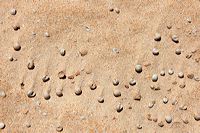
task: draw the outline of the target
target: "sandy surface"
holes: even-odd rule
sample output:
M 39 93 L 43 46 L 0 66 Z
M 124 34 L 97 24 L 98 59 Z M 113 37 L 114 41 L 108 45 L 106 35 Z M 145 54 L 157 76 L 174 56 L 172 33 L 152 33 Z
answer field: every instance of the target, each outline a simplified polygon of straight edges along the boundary
M 200 76 L 200 0 L 79 0 L 56 0 L 52 1 L 44 0 L 0 0 L 0 112 L 0 122 L 5 124 L 4 129 L 0 129 L 1 133 L 52 133 L 57 132 L 59 126 L 63 128 L 63 132 L 69 133 L 76 132 L 137 133 L 198 133 L 200 130 L 200 121 L 195 120 L 193 116 L 200 117 L 200 84 L 199 80 Z M 135 72 L 135 64 L 141 64 L 143 71 L 139 74 Z M 29 90 L 33 90 L 37 95 L 31 98 L 26 95 Z M 179 43 L 175 43 L 171 40 L 172 35 L 177 35 L 179 39 Z M 27 66 L 30 61 L 33 61 L 35 66 L 33 70 L 29 70 Z M 65 74 L 67 79 L 59 79 L 58 74 L 62 70 Z M 152 74 L 158 74 L 158 82 L 152 82 Z M 131 78 L 136 79 L 136 85 L 130 87 L 129 82 Z M 121 96 L 115 97 L 112 92 L 117 89 L 121 92 Z M 159 49 L 159 55 L 155 57 L 152 53 L 153 48 Z M 156 32 L 161 35 L 161 41 L 154 41 Z M 15 51 L 12 47 L 18 43 L 21 47 L 20 51 Z M 82 90 L 82 94 L 78 96 L 74 93 L 78 87 Z M 49 76 L 50 80 L 44 83 L 42 79 L 45 74 Z M 171 123 L 166 123 L 165 116 L 169 116 L 173 119 Z M 94 90 L 90 89 L 90 83 L 95 83 L 98 87 Z M 61 56 L 59 51 L 63 47 L 66 51 L 65 56 Z M 123 108 L 122 112 L 117 112 L 116 108 L 120 103 Z M 56 94 L 57 90 L 62 90 L 63 96 L 59 98 Z M 159 86 L 160 90 L 153 90 L 149 87 L 153 85 Z M 10 9 L 16 9 L 16 15 L 10 15 Z M 114 79 L 119 80 L 119 85 L 115 86 L 112 83 Z M 44 99 L 44 94 L 48 92 L 51 99 Z M 168 69 L 173 69 L 175 74 L 171 75 L 168 74 Z M 184 72 L 184 78 L 177 77 L 179 72 Z M 98 103 L 98 97 L 105 98 L 103 103 Z M 176 49 L 181 49 L 182 53 L 179 55 L 175 54 Z M 149 109 L 148 104 L 154 101 L 154 106 Z M 141 95 L 141 100 L 135 100 L 136 95 Z M 17 31 L 12 28 L 17 25 L 21 26 Z M 165 70 L 165 76 L 160 76 L 161 70 Z M 166 104 L 162 103 L 165 97 L 169 100 Z M 188 74 L 195 74 L 192 79 L 188 78 Z M 87 55 L 81 56 L 81 51 L 86 51 Z M 113 48 L 117 48 L 118 52 L 113 52 Z M 185 104 L 185 110 L 179 108 Z M 160 123 L 163 123 L 164 127 L 159 127 Z M 49 37 L 44 36 L 47 31 Z M 13 61 L 8 60 L 12 57 Z M 6 96 L 2 95 L 4 92 Z

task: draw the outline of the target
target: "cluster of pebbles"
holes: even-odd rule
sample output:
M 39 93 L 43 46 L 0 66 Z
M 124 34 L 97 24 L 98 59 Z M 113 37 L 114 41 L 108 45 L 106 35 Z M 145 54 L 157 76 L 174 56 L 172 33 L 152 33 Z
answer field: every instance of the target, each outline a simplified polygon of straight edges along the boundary
M 160 74 L 156 74 L 156 73 L 152 74 L 151 81 L 156 83 L 159 79 L 159 75 L 163 77 L 166 76 L 166 70 L 162 70 L 161 69 Z M 60 71 L 58 74 L 58 78 L 62 80 L 67 78 L 68 76 L 68 79 L 73 79 L 72 75 L 67 76 L 64 71 Z M 133 94 L 134 101 L 135 100 L 139 101 L 143 98 L 142 97 L 139 90 L 135 90 Z M 33 98 L 37 96 L 35 90 L 31 89 L 27 91 L 27 97 L 29 98 Z M 141 64 L 136 64 L 134 69 L 136 73 L 140 74 L 143 72 L 143 68 Z M 81 88 L 81 86 L 76 86 L 74 90 L 74 94 L 79 97 L 83 92 Z M 28 71 L 29 70 L 34 70 L 35 66 L 34 60 L 30 60 L 27 64 Z M 120 90 L 116 88 L 113 91 L 113 96 L 117 98 L 122 96 L 122 94 Z M 49 89 L 43 92 L 43 96 L 45 100 L 49 100 L 51 98 Z M 123 112 L 124 107 L 122 103 L 118 103 L 115 108 L 115 109 L 119 114 L 122 110 Z M 173 118 L 172 115 L 165 115 L 164 120 L 169 124 L 173 122 Z M 17 43 L 14 43 L 13 48 L 15 51 L 20 51 L 22 48 L 19 42 L 15 42 Z M 129 79 L 131 80 L 127 81 L 130 86 L 134 86 L 138 84 L 137 83 L 135 79 L 131 78 Z M 79 52 L 80 56 L 86 56 L 89 52 L 85 49 L 81 49 Z M 44 75 L 41 79 L 44 83 L 49 81 L 51 79 L 49 75 Z M 177 35 L 172 35 L 171 40 L 175 43 L 179 43 L 179 39 Z M 95 83 L 93 83 L 88 87 L 92 90 L 98 89 L 98 85 Z M 154 39 L 157 42 L 161 41 L 161 35 L 158 33 L 156 33 Z M 121 82 L 117 79 L 113 79 L 112 82 L 113 86 L 118 86 Z M 61 48 L 60 47 L 59 52 L 61 56 L 65 56 L 66 52 L 65 48 Z M 62 97 L 63 95 L 62 89 L 58 89 L 57 91 L 56 89 L 56 94 L 58 97 Z M 159 51 L 157 48 L 153 48 L 152 53 L 155 56 L 159 56 Z M 153 108 L 157 101 L 153 100 L 148 104 L 148 108 Z M 200 121 L 200 114 L 198 113 L 197 113 L 193 115 L 195 121 Z M 103 96 L 99 96 L 96 100 L 100 103 L 104 103 L 104 99 L 105 100 Z M 178 72 L 177 77 L 181 79 L 186 77 L 185 76 L 183 72 Z M 151 90 L 160 90 L 160 87 L 155 85 L 150 85 Z M 57 126 L 55 131 L 59 132 L 63 131 L 63 127 L 61 126 Z M 179 47 L 175 50 L 175 54 L 180 55 L 182 51 Z M 15 15 L 17 14 L 17 10 L 15 9 L 11 9 L 10 12 L 11 15 Z M 173 69 L 174 68 L 170 68 L 167 73 L 170 75 L 172 75 L 175 73 Z M 162 98 L 163 104 L 167 104 L 169 100 L 167 97 Z M 15 30 L 19 30 L 21 25 L 17 24 L 13 26 L 14 31 Z M 116 8 L 116 9 L 111 8 L 110 11 L 111 12 L 115 11 L 118 15 L 120 12 L 120 10 Z M 187 105 L 183 105 L 178 108 L 181 110 L 187 110 Z M 5 124 L 4 123 L 0 121 L 0 129 L 4 129 L 5 128 Z M 192 79 L 194 78 L 194 74 L 189 74 L 188 73 L 187 78 Z M 164 126 L 164 122 L 160 121 L 159 123 L 158 121 L 158 126 L 162 127 Z M 45 31 L 44 36 L 50 38 L 50 33 L 46 32 Z M 142 128 L 141 124 L 137 124 L 136 126 L 138 129 L 142 129 Z M 9 57 L 10 62 L 11 61 L 15 60 L 14 59 L 13 57 Z M 154 122 L 157 122 L 157 118 L 153 119 Z M 1 93 L 1 96 L 4 96 L 6 94 Z M 183 122 L 188 124 L 188 120 L 185 122 L 186 120 Z M 150 120 L 151 119 L 148 115 L 148 119 Z M 115 48 L 114 51 L 118 51 Z M 183 88 L 185 87 L 181 86 L 179 87 Z

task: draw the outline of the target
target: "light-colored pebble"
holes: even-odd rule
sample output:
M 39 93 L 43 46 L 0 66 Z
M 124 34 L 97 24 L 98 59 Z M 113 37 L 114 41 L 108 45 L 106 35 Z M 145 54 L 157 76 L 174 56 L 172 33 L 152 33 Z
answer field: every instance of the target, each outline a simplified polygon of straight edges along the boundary
M 33 70 L 35 67 L 34 62 L 35 61 L 31 60 L 29 61 L 27 66 L 29 70 Z
M 179 39 L 177 35 L 172 35 L 172 37 L 171 37 L 173 42 L 178 43 L 179 41 Z
M 123 107 L 121 103 L 119 103 L 116 107 L 116 111 L 119 112 L 121 112 L 123 109 Z
M 177 55 L 180 55 L 182 51 L 180 50 L 182 49 L 176 49 L 175 52 Z
M 133 99 L 136 100 L 140 101 L 142 97 L 140 91 L 138 90 L 134 90 L 133 93 Z
M 84 49 L 81 49 L 79 52 L 81 56 L 84 56 L 88 54 L 88 50 Z
M 61 126 L 57 126 L 56 129 L 57 132 L 62 132 L 63 131 L 63 127 Z
M 154 39 L 156 41 L 161 41 L 161 35 L 158 33 L 156 33 Z
M 50 99 L 50 95 L 48 91 L 44 91 L 43 96 L 45 100 L 49 100 Z
M 152 76 L 152 80 L 153 82 L 157 82 L 158 78 L 158 75 L 157 74 L 153 74 Z
M 104 98 L 101 96 L 99 96 L 97 100 L 98 100 L 99 103 L 103 103 L 104 102 Z
M 5 128 L 5 124 L 2 122 L 0 122 L 0 129 L 4 129 Z
M 179 72 L 178 75 L 179 78 L 184 78 L 184 73 L 183 72 Z
M 1 97 L 5 98 L 6 96 L 6 95 L 5 91 L 1 90 L 0 91 L 0 97 Z
M 164 104 L 168 103 L 168 98 L 166 97 L 163 98 L 163 102 Z
M 116 97 L 120 97 L 121 96 L 121 92 L 117 89 L 116 88 L 113 92 L 113 95 Z
M 172 117 L 169 115 L 165 117 L 165 119 L 167 123 L 171 123 L 172 121 Z
M 36 94 L 33 90 L 29 90 L 27 93 L 27 96 L 30 98 L 32 98 L 36 96 Z
M 154 100 L 152 101 L 148 104 L 148 107 L 151 108 L 155 105 L 155 100 Z
M 44 81 L 42 82 L 46 82 L 50 80 L 50 77 L 48 75 L 44 75 L 46 76 L 43 76 L 42 80 Z
M 200 121 L 200 113 L 195 113 L 194 115 L 194 119 L 197 121 Z
M 159 90 L 160 90 L 160 89 L 159 85 L 150 85 L 150 87 L 151 89 L 156 91 Z
M 199 82 L 200 80 L 200 78 L 196 76 L 194 78 L 195 81 Z
M 82 89 L 80 87 L 76 87 L 75 90 L 75 94 L 77 95 L 81 95 L 82 93 Z
M 173 69 L 169 69 L 168 72 L 169 75 L 173 75 L 174 74 L 174 70 Z
M 165 76 L 165 71 L 163 69 L 160 73 L 161 76 Z
M 139 124 L 136 125 L 137 129 L 142 129 L 142 126 Z
M 113 48 L 112 51 L 117 54 L 119 54 L 119 49 L 117 48 Z
M 119 80 L 117 79 L 115 79 L 112 81 L 114 86 L 120 85 L 119 84 Z
M 159 50 L 155 48 L 154 47 L 152 51 L 153 55 L 159 55 Z
M 142 71 L 142 66 L 138 64 L 135 66 L 135 70 L 137 73 L 141 73 Z
M 10 14 L 12 15 L 16 15 L 17 11 L 17 10 L 13 8 L 11 9 L 10 10 Z
M 136 85 L 136 81 L 133 79 L 132 78 L 129 82 L 130 85 L 132 86 Z
M 91 90 L 95 90 L 97 87 L 98 86 L 94 83 L 93 82 L 90 86 L 90 87 Z
M 187 110 L 187 106 L 184 104 L 183 104 L 179 106 L 179 109 L 182 110 Z
M 62 91 L 63 90 L 60 89 L 56 90 L 56 94 L 58 97 L 62 97 L 63 95 Z
M 21 46 L 18 42 L 14 44 L 13 47 L 15 51 L 19 51 L 21 48 Z
M 66 49 L 62 48 L 59 50 L 61 56 L 65 56 L 66 51 L 64 50 Z
M 65 71 L 60 71 L 58 74 L 59 79 L 65 79 L 66 77 L 65 73 L 63 72 Z
M 45 32 L 44 35 L 46 37 L 50 37 L 50 34 L 47 32 Z
M 182 120 L 184 124 L 188 124 L 189 122 L 189 120 L 185 117 L 183 117 Z
M 11 62 L 12 61 L 14 60 L 13 56 L 9 56 L 8 58 Z

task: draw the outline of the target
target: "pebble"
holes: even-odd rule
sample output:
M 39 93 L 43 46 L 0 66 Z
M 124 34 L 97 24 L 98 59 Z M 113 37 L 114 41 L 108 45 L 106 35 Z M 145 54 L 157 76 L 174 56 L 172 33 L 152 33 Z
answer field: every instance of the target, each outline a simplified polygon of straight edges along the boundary
M 189 79 L 193 79 L 194 78 L 194 74 L 190 73 L 191 74 L 187 74 L 187 76 Z
M 167 123 L 171 123 L 172 121 L 172 117 L 168 115 L 168 116 L 165 117 L 165 119 Z
M 62 90 L 58 89 L 57 91 L 56 89 L 56 94 L 58 97 L 62 97 L 63 95 Z
M 179 78 L 184 78 L 184 73 L 183 72 L 179 72 L 178 75 Z
M 109 11 L 112 12 L 115 10 L 112 8 L 110 8 Z
M 160 90 L 160 87 L 157 85 L 150 85 L 150 87 L 151 89 L 157 91 L 155 90 Z
M 152 76 L 152 80 L 153 82 L 157 82 L 158 78 L 158 75 L 157 74 L 153 74 Z
M 152 51 L 153 55 L 159 55 L 159 50 L 155 48 L 154 47 Z
M 185 82 L 181 82 L 179 86 L 181 88 L 185 88 L 186 85 Z
M 137 129 L 142 129 L 142 126 L 139 124 L 136 125 Z
M 183 104 L 179 106 L 179 109 L 182 110 L 187 110 L 187 106 Z
M 154 39 L 156 41 L 161 41 L 161 35 L 158 33 L 156 33 Z
M 0 122 L 0 129 L 4 129 L 5 128 L 5 124 L 2 122 Z
M 33 70 L 35 67 L 33 60 L 30 60 L 27 66 L 29 70 Z
M 185 117 L 182 118 L 183 123 L 188 124 L 189 122 L 187 118 Z
M 119 103 L 116 107 L 116 111 L 119 112 L 121 112 L 123 109 L 123 107 L 121 103 Z
M 161 76 L 165 76 L 165 71 L 163 69 L 160 73 Z
M 172 100 L 172 105 L 176 105 L 178 102 L 175 98 Z
M 98 100 L 99 103 L 103 103 L 104 102 L 104 98 L 101 96 L 99 96 L 97 100 Z
M 200 81 L 200 78 L 196 76 L 195 78 L 194 76 L 194 80 L 198 82 Z
M 85 49 L 81 49 L 79 52 L 81 56 L 84 56 L 88 54 L 88 51 Z
M 113 92 L 113 95 L 116 97 L 120 97 L 121 96 L 121 92 L 117 89 L 116 88 Z
M 136 81 L 133 79 L 132 78 L 129 82 L 130 85 L 132 86 L 136 85 Z
M 11 9 L 10 10 L 10 14 L 12 15 L 16 15 L 17 11 L 17 10 L 13 8 Z
M 75 90 L 75 94 L 77 95 L 81 95 L 82 93 L 82 91 L 80 87 L 76 87 Z
M 28 122 L 24 125 L 28 128 L 32 127 L 30 126 L 32 125 Z
M 43 94 L 43 96 L 45 100 L 49 100 L 50 99 L 50 95 L 48 91 L 45 91 Z
M 156 118 L 151 119 L 155 122 L 157 122 L 159 120 Z
M 181 49 L 176 49 L 175 53 L 178 55 L 182 54 L 181 53 Z
M 148 107 L 151 108 L 155 105 L 155 100 L 154 100 L 152 101 L 148 104 Z
M 49 33 L 47 32 L 45 32 L 44 35 L 46 37 L 50 37 Z
M 141 95 L 139 90 L 134 90 L 133 93 L 133 99 L 136 100 L 140 101 L 141 99 Z
M 114 87 L 115 86 L 119 85 L 119 80 L 118 79 L 114 79 L 113 82 Z
M 168 98 L 166 97 L 163 98 L 163 103 L 166 104 L 168 103 Z
M 172 35 L 172 37 L 171 37 L 173 42 L 178 43 L 179 41 L 179 39 L 177 35 Z
M 46 82 L 50 80 L 50 77 L 48 75 L 44 75 L 46 76 L 43 76 L 42 80 L 44 81 L 42 82 Z
M 118 15 L 120 12 L 121 11 L 117 8 L 115 8 L 115 11 Z
M 112 49 L 112 50 L 114 53 L 119 54 L 119 49 L 115 48 Z
M 197 121 L 200 121 L 200 113 L 195 113 L 194 115 L 194 119 Z
M 14 60 L 13 56 L 9 56 L 8 58 L 11 62 L 12 61 Z
M 6 96 L 6 95 L 5 91 L 1 90 L 0 91 L 0 97 L 1 97 L 5 98 Z
M 59 79 L 65 79 L 66 77 L 65 73 L 63 72 L 65 71 L 60 71 L 58 74 Z
M 98 86 L 94 83 L 93 82 L 90 86 L 90 87 L 91 90 L 95 90 L 97 87 Z
M 59 50 L 61 56 L 65 56 L 66 51 L 64 50 L 66 49 L 62 48 Z
M 138 65 L 135 66 L 135 70 L 137 73 L 141 73 L 142 71 L 142 66 L 138 64 Z
M 186 56 L 187 59 L 190 59 L 192 56 L 191 52 L 190 54 L 189 52 Z
M 36 96 L 36 94 L 33 90 L 29 90 L 27 93 L 27 96 L 30 98 L 32 98 Z
M 174 73 L 173 69 L 169 69 L 168 72 L 169 75 L 173 75 Z
M 16 31 L 20 29 L 20 25 L 18 23 L 14 25 L 13 24 L 13 29 Z
M 63 131 L 63 127 L 61 126 L 57 126 L 56 129 L 57 132 L 62 132 Z
M 164 124 L 161 120 L 158 124 L 158 126 L 163 127 L 164 125 Z
M 21 48 L 21 46 L 18 42 L 14 44 L 13 47 L 15 51 L 19 51 Z

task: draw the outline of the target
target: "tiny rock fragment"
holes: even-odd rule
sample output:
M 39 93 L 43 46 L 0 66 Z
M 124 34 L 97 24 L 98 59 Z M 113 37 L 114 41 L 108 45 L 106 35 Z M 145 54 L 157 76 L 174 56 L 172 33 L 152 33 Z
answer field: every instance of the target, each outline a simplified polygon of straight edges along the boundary
M 66 77 L 65 73 L 63 72 L 65 71 L 60 71 L 58 74 L 59 79 L 65 79 Z
M 88 54 L 88 51 L 85 49 L 81 49 L 79 52 L 81 56 L 84 56 Z
M 133 93 L 133 99 L 136 100 L 140 101 L 141 99 L 141 95 L 139 90 L 134 90 Z
M 188 75 L 187 73 L 187 77 L 190 79 L 193 79 L 194 78 L 194 74 L 190 73 Z

